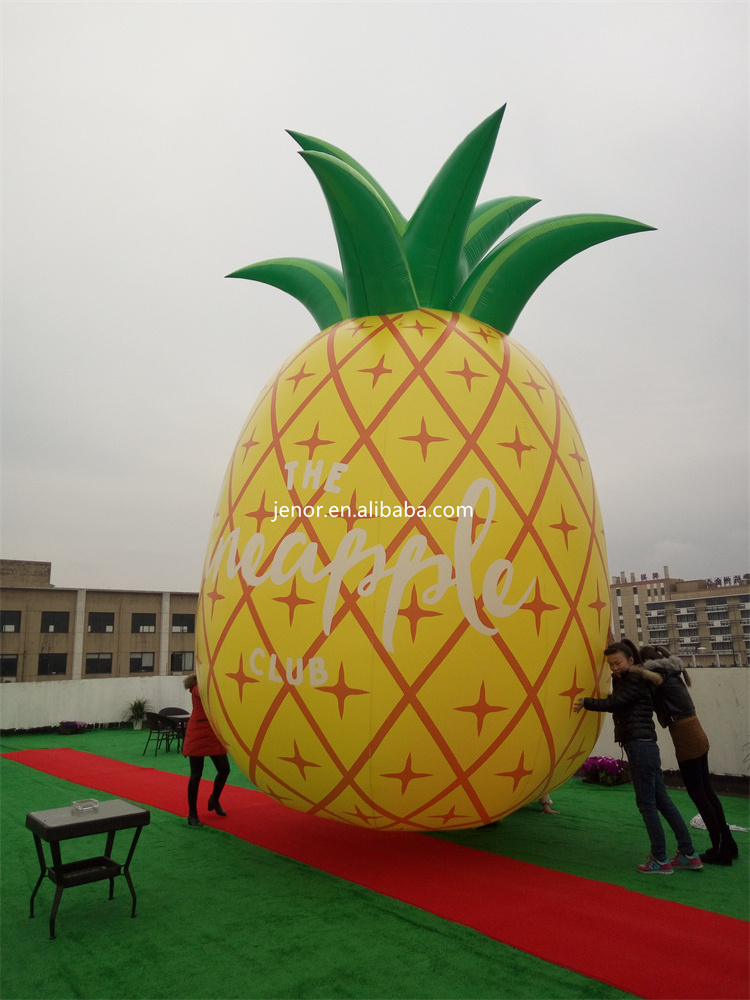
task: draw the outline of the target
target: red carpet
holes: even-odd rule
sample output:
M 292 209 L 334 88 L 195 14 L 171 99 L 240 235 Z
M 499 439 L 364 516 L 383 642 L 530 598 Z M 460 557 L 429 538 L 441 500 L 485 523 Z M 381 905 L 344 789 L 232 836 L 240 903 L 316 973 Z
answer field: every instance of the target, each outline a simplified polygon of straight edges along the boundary
M 641 997 L 657 1000 L 748 1000 L 748 925 L 743 921 L 676 903 L 655 899 L 612 885 L 482 852 L 418 834 L 383 833 L 352 827 L 289 810 L 261 793 L 228 785 L 221 797 L 229 815 L 221 821 L 209 814 L 208 823 L 247 841 L 476 930 L 486 936 Z M 21 751 L 3 756 L 68 781 L 180 815 L 186 814 L 186 777 L 130 765 L 73 749 Z M 590 942 L 593 927 L 600 942 L 621 942 L 621 947 L 593 949 Z M 639 944 L 639 929 L 652 938 L 657 929 L 656 942 L 649 948 Z

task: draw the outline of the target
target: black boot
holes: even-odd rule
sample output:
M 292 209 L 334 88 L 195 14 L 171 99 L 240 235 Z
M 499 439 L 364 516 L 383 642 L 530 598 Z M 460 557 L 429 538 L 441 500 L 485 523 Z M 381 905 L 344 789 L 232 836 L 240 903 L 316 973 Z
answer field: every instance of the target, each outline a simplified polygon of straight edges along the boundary
M 723 835 L 720 839 L 718 848 L 713 846 L 706 852 L 700 855 L 701 861 L 707 864 L 713 864 L 725 866 L 732 866 L 732 861 L 731 846 Z
M 218 798 L 214 796 L 211 796 L 208 801 L 208 807 L 209 811 L 216 811 L 217 816 L 224 817 L 227 815 L 225 811 L 219 802 Z
M 727 843 L 729 849 L 730 855 L 732 859 L 737 859 L 739 855 L 738 846 L 728 826 L 724 832 L 723 838 Z
M 199 826 L 203 825 L 199 819 L 197 813 L 191 812 L 188 817 L 188 824 L 192 826 Z

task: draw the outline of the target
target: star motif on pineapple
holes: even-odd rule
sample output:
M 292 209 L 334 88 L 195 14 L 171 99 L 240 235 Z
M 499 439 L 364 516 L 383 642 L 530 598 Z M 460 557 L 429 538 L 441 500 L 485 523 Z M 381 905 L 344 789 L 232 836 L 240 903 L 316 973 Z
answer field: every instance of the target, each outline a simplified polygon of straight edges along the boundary
M 496 776 L 501 777 L 509 777 L 513 778 L 513 791 L 515 792 L 521 781 L 527 776 L 531 775 L 533 772 L 525 768 L 524 761 L 524 752 L 521 752 L 519 763 L 513 771 L 496 773 Z
M 574 525 L 567 522 L 563 507 L 561 504 L 561 518 L 559 523 L 550 525 L 551 528 L 563 531 L 566 549 L 568 549 L 568 536 L 571 531 L 577 530 L 577 526 Z
M 343 814 L 352 816 L 359 820 L 363 821 L 368 824 L 372 821 L 379 818 L 377 814 L 366 814 L 361 811 L 357 803 L 353 812 L 350 811 Z
M 541 620 L 542 615 L 546 612 L 559 609 L 558 607 L 544 602 L 541 596 L 539 581 L 537 579 L 535 589 L 535 594 L 533 599 L 522 606 L 521 610 L 531 610 L 535 616 L 537 636 L 540 632 Z
M 578 463 L 579 467 L 579 471 L 582 472 L 582 467 L 586 460 L 578 451 L 577 446 L 574 445 L 574 452 L 569 454 L 569 457 Z
M 358 520 L 369 519 L 370 515 L 368 513 L 358 516 L 357 512 L 358 508 L 356 490 L 354 489 L 348 504 L 339 505 L 337 514 L 329 514 L 330 517 L 339 517 L 344 519 L 347 525 L 347 531 L 350 531 Z M 345 508 L 349 513 L 344 513 Z
M 434 329 L 434 326 L 424 325 L 418 320 L 413 324 L 409 325 L 403 325 L 402 329 L 415 329 L 419 334 L 421 338 L 425 330 L 429 330 Z
M 369 691 L 362 689 L 355 689 L 348 686 L 345 679 L 343 661 L 339 669 L 338 679 L 335 685 L 318 686 L 315 690 L 333 694 L 337 697 L 340 717 L 343 720 L 345 702 L 348 697 L 356 695 L 368 694 Z
M 457 814 L 455 806 L 452 805 L 446 814 L 431 814 L 431 818 L 436 818 L 441 820 L 444 826 L 445 825 L 454 820 L 459 819 L 468 818 L 468 814 Z
M 244 516 L 256 519 L 256 531 L 259 532 L 262 530 L 262 524 L 265 519 L 273 516 L 273 511 L 266 508 L 265 505 L 265 492 L 264 490 L 259 506 L 256 510 L 247 512 Z
M 211 617 L 213 617 L 213 613 L 215 609 L 216 602 L 225 599 L 223 595 L 218 591 L 218 587 L 215 582 L 213 591 L 207 593 L 207 597 L 211 600 Z
M 485 344 L 490 340 L 494 340 L 499 339 L 499 335 L 493 331 L 488 331 L 482 326 L 477 330 L 472 332 L 477 336 L 482 337 Z
M 468 361 L 465 357 L 463 369 L 459 371 L 459 370 L 448 371 L 447 374 L 453 374 L 464 378 L 466 382 L 467 388 L 470 392 L 472 387 L 471 380 L 475 378 L 485 378 L 488 376 L 484 373 L 474 372 L 469 366 Z
M 426 422 L 424 417 L 421 418 L 421 429 L 419 434 L 401 437 L 400 440 L 409 441 L 413 441 L 419 443 L 421 448 L 423 460 L 426 461 L 427 455 L 427 448 L 432 444 L 438 442 L 444 442 L 449 440 L 448 438 L 433 436 L 429 434 L 426 428 Z
M 477 531 L 487 523 L 487 518 L 479 515 L 476 509 L 473 508 L 471 518 L 471 538 L 472 544 L 476 539 Z M 464 512 L 459 516 L 444 518 L 457 524 L 461 520 L 469 515 Z M 494 517 L 488 524 L 496 524 Z M 455 573 L 455 568 L 452 572 L 453 576 Z
M 266 794 L 267 794 L 276 800 L 281 803 L 288 801 L 291 801 L 291 797 L 284 795 L 279 792 L 275 791 L 270 785 L 266 790 Z
M 397 779 L 401 782 L 401 793 L 404 794 L 410 782 L 416 779 L 433 776 L 429 773 L 422 773 L 414 771 L 412 765 L 412 755 L 409 754 L 403 769 L 401 772 L 381 774 L 381 777 Z
M 310 438 L 295 442 L 295 444 L 308 448 L 309 453 L 307 458 L 312 459 L 315 451 L 318 447 L 335 443 L 335 441 L 323 439 L 319 437 L 319 422 L 317 422 L 314 430 Z
M 238 668 L 236 672 L 227 674 L 228 677 L 236 681 L 238 685 L 240 703 L 242 699 L 244 691 L 244 685 L 250 683 L 258 683 L 258 678 L 250 676 L 244 673 L 242 659 L 242 655 L 240 655 Z
M 385 355 L 382 355 L 376 366 L 372 368 L 359 369 L 359 373 L 366 373 L 372 375 L 372 389 L 376 386 L 377 382 L 382 375 L 388 374 L 392 374 L 393 370 L 385 367 L 384 362 Z
M 486 716 L 492 713 L 505 711 L 508 709 L 504 706 L 492 705 L 486 700 L 485 683 L 486 682 L 482 681 L 478 698 L 475 704 L 468 706 L 455 707 L 455 711 L 459 711 L 472 713 L 476 716 L 477 728 L 477 736 L 481 735 L 482 729 Z
M 367 323 L 363 321 L 359 321 L 351 327 L 351 334 L 353 337 L 364 330 L 368 329 Z
M 242 443 L 245 453 L 243 460 L 246 459 L 252 447 L 256 446 L 260 443 L 254 439 L 255 427 L 251 432 L 250 438 L 246 441 Z
M 579 757 L 588 757 L 588 751 L 584 747 L 583 743 L 581 743 L 578 750 L 570 754 L 566 759 L 572 763 L 574 763 Z
M 278 759 L 292 764 L 297 767 L 303 780 L 306 780 L 305 769 L 311 767 L 320 767 L 320 765 L 314 762 L 306 760 L 301 754 L 296 741 L 294 741 L 294 751 L 292 756 L 286 757 L 280 756 Z
M 422 618 L 440 616 L 441 612 L 425 610 L 420 605 L 417 597 L 416 586 L 413 585 L 410 603 L 406 608 L 398 610 L 398 615 L 402 615 L 408 619 L 411 633 L 412 641 L 416 641 L 416 636 L 417 626 Z
M 286 604 L 288 608 L 289 616 L 289 625 L 293 624 L 294 615 L 297 609 L 301 605 L 307 605 L 316 603 L 312 600 L 306 599 L 298 596 L 296 587 L 297 583 L 297 579 L 295 575 L 292 579 L 291 589 L 288 595 L 281 597 L 273 598 L 274 601 Z
M 521 441 L 519 429 L 520 428 L 516 427 L 514 441 L 510 442 L 498 442 L 499 445 L 514 450 L 516 454 L 519 470 L 521 467 L 523 454 L 527 451 L 536 450 L 534 446 L 525 444 Z
M 528 386 L 535 391 L 536 391 L 541 402 L 542 396 L 542 392 L 547 390 L 547 387 L 543 385 L 536 382 L 531 372 L 528 372 L 529 376 L 529 380 L 521 384 Z
M 297 373 L 286 378 L 287 381 L 294 382 L 293 394 L 295 392 L 300 382 L 306 378 L 313 377 L 315 373 L 308 373 L 304 370 L 307 362 L 303 361 L 302 365 Z
M 574 703 L 576 699 L 585 689 L 577 685 L 577 669 L 574 669 L 574 676 L 570 689 L 558 693 L 562 697 L 566 697 L 570 700 L 569 711 L 569 717 L 572 716 Z
M 597 595 L 596 600 L 587 606 L 591 608 L 597 612 L 597 616 L 598 624 L 600 624 L 601 614 L 602 610 L 606 607 L 606 602 L 602 600 L 600 593 L 599 581 L 597 579 Z

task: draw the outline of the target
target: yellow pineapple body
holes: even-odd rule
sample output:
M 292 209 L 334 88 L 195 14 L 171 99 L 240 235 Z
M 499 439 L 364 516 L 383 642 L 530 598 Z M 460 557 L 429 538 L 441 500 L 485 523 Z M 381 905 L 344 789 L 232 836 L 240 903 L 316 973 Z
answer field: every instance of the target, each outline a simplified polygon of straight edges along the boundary
M 577 770 L 596 742 L 601 716 L 571 710 L 576 696 L 599 690 L 609 621 L 608 578 L 600 510 L 585 450 L 566 400 L 544 366 L 519 344 L 478 320 L 451 311 L 418 309 L 398 314 L 343 321 L 320 333 L 294 354 L 265 389 L 248 417 L 229 465 L 211 532 L 200 600 L 197 645 L 199 687 L 212 724 L 241 768 L 258 787 L 290 807 L 349 823 L 390 831 L 471 828 L 505 815 L 561 784 Z

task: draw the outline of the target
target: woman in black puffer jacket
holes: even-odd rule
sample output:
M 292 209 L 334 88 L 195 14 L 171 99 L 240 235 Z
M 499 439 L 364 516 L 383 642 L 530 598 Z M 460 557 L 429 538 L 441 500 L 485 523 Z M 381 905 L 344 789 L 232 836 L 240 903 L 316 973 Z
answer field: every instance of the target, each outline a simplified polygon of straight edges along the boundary
M 731 866 L 733 858 L 738 858 L 738 847 L 729 829 L 721 803 L 712 786 L 708 762 L 709 741 L 697 717 L 695 707 L 688 689 L 691 680 L 680 659 L 672 655 L 663 647 L 644 646 L 640 651 L 642 666 L 634 666 L 631 670 L 654 684 L 654 703 L 657 716 L 662 727 L 669 728 L 679 769 L 687 791 L 704 821 L 712 843 L 711 849 L 700 856 L 703 862 Z
M 675 867 L 699 869 L 703 866 L 694 850 L 689 830 L 679 811 L 668 795 L 662 776 L 660 755 L 653 718 L 652 692 L 646 680 L 633 671 L 634 666 L 641 663 L 637 647 L 628 640 L 607 647 L 604 652 L 613 675 L 613 692 L 608 698 L 578 698 L 574 704 L 574 712 L 582 710 L 612 712 L 614 718 L 615 738 L 623 747 L 628 758 L 636 800 L 650 839 L 651 853 L 646 862 L 637 866 L 640 872 L 648 874 L 672 874 Z M 666 819 L 677 839 L 677 855 L 670 861 L 667 857 L 665 836 L 659 813 Z

